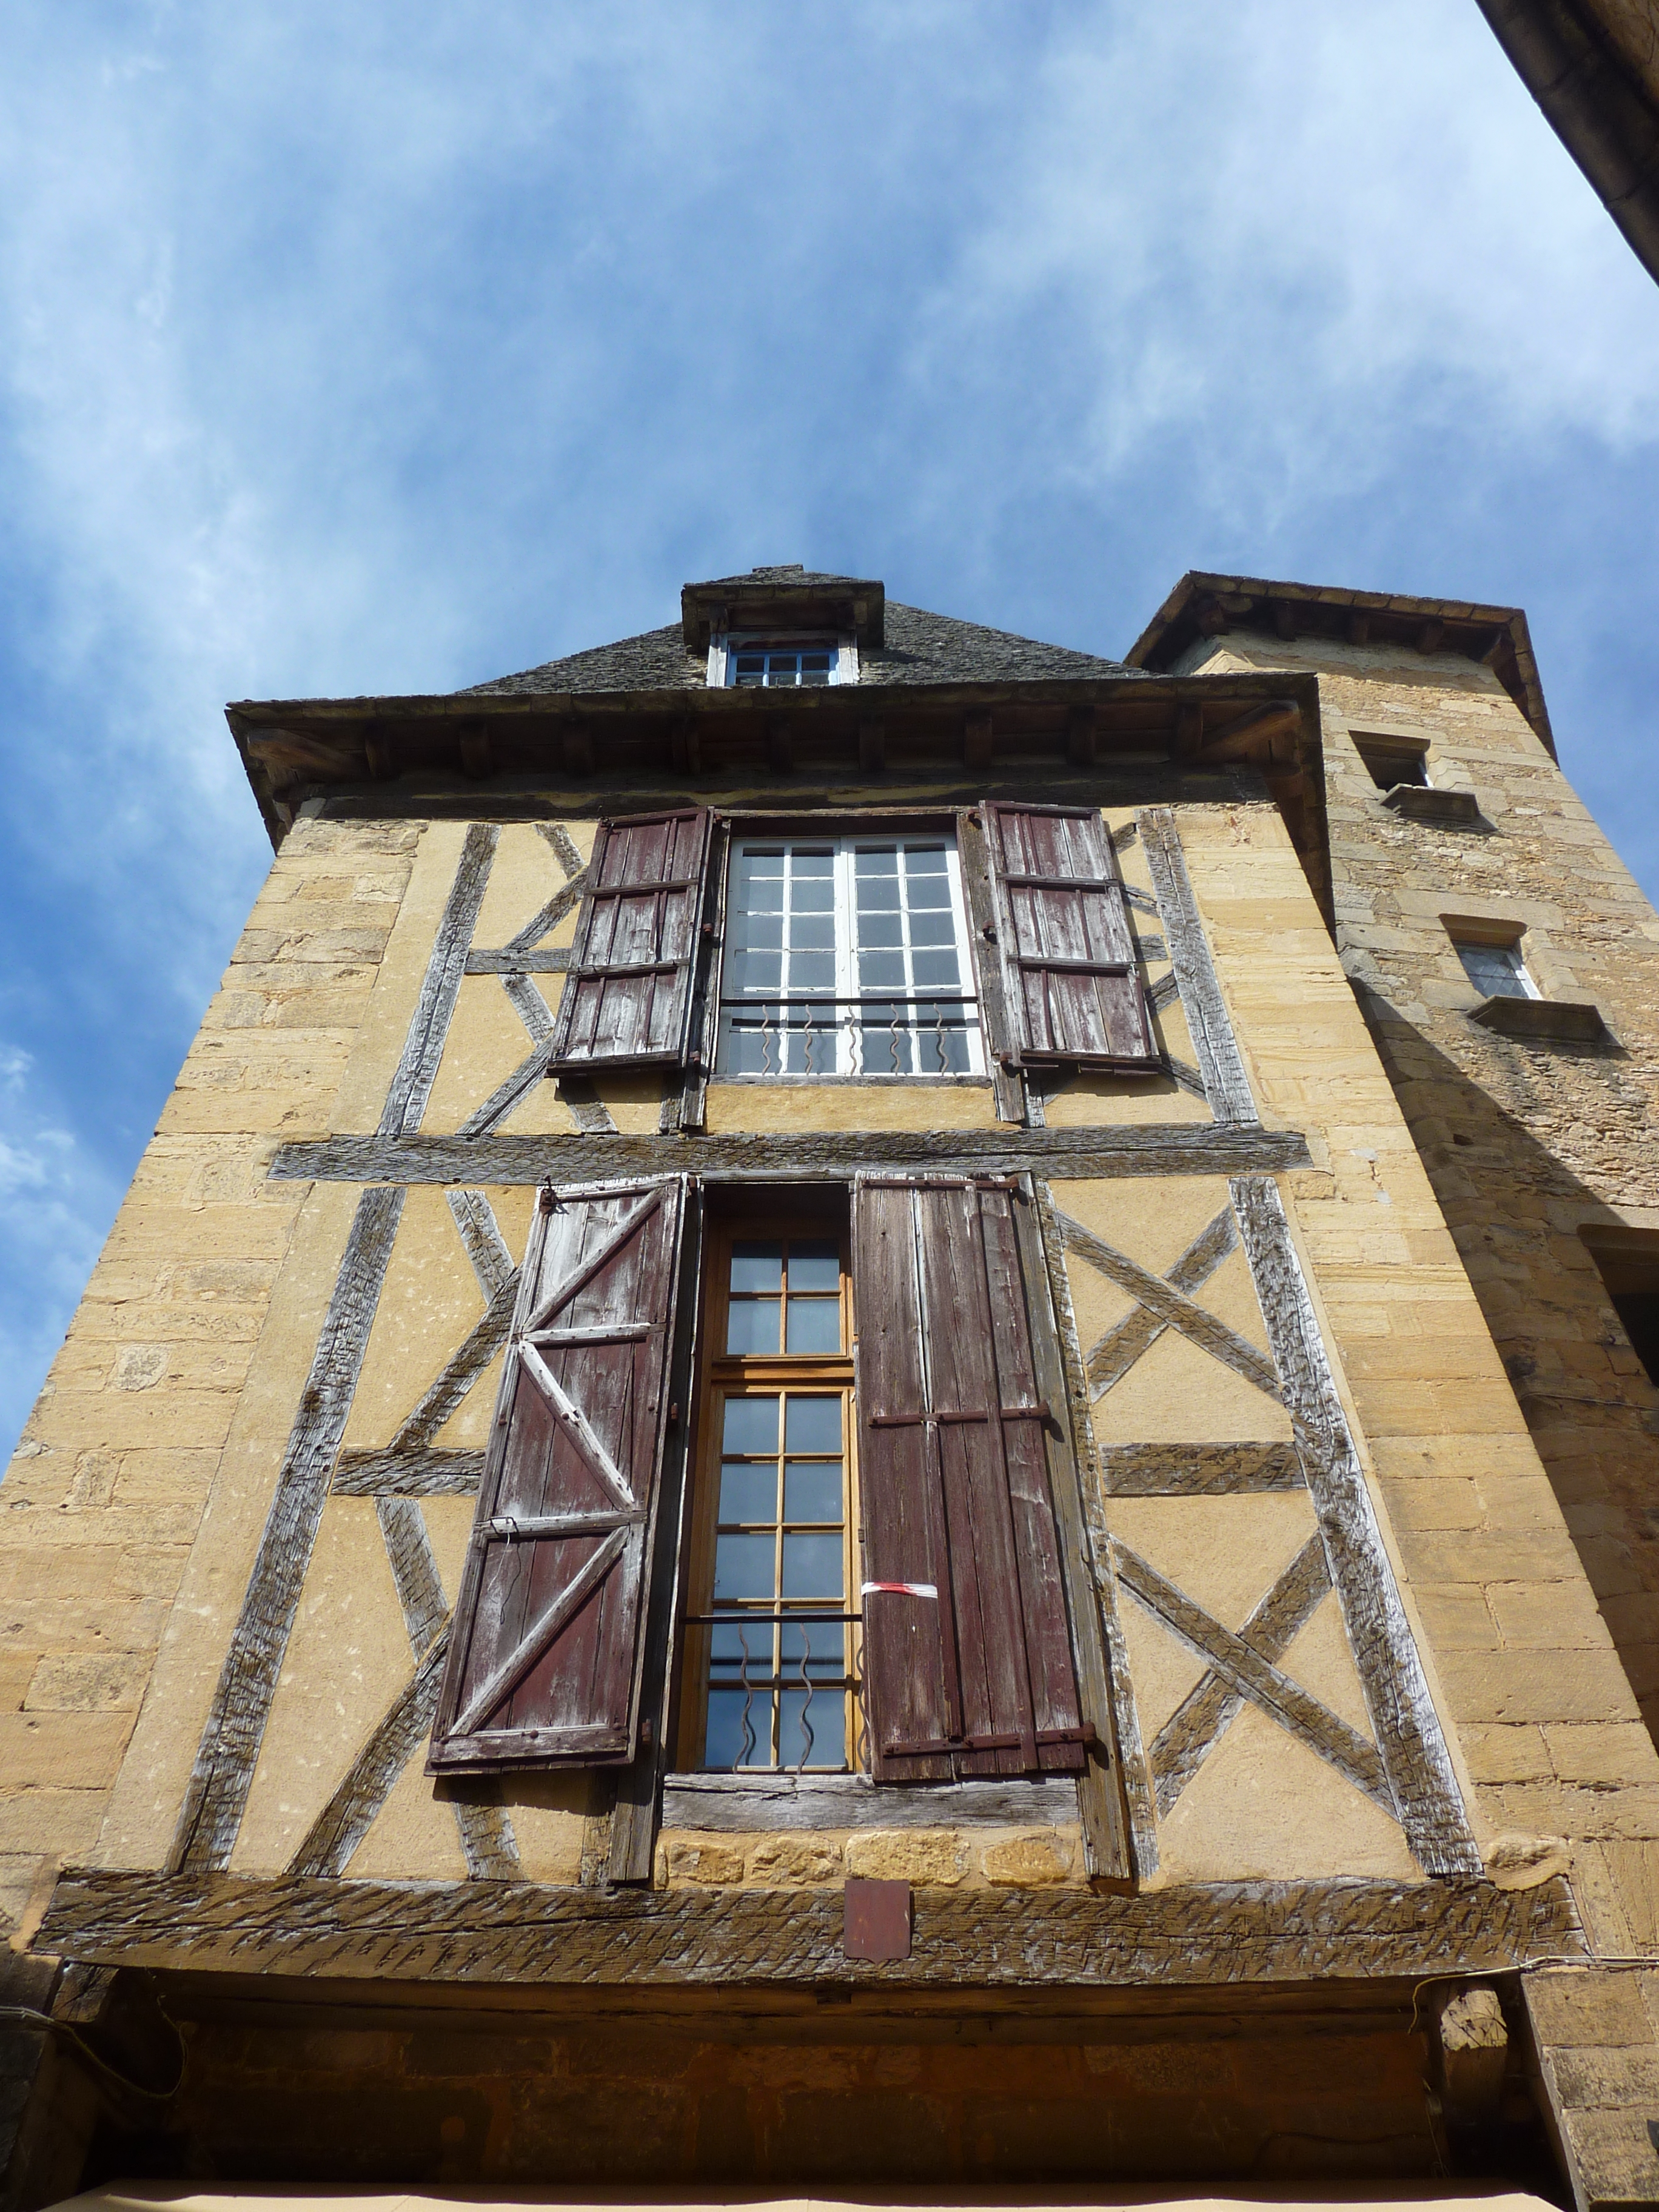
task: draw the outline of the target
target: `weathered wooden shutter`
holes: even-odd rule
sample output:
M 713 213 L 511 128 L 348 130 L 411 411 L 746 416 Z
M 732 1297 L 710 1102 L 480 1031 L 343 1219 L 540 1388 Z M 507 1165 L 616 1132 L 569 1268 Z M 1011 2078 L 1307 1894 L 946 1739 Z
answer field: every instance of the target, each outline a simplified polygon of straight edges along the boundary
M 635 1753 L 643 1646 L 643 1608 L 669 1410 L 665 1397 L 674 1318 L 684 1190 L 680 1181 L 543 1191 L 532 1227 L 429 1756 L 429 1772 L 500 1765 L 625 1763 Z
M 1156 1064 L 1158 1056 L 1137 966 L 1122 886 L 1104 824 L 1097 810 L 994 804 L 985 807 L 988 840 L 997 888 L 1001 953 L 1012 1036 L 1011 1065 L 1067 1063 L 1082 1067 L 1129 1069 Z
M 710 821 L 708 810 L 693 809 L 603 822 L 597 834 L 576 943 L 557 1012 L 551 1069 L 565 1073 L 684 1064 L 686 1056 Z
M 1036 1395 L 1032 1314 L 1046 1315 L 1046 1297 L 1024 1281 L 1013 1207 L 1030 1202 L 1010 1181 L 893 1180 L 871 1176 L 855 1184 L 854 1248 L 861 1513 L 864 1530 L 864 1671 L 874 1778 L 891 1781 L 1082 1769 L 1091 1732 L 1082 1725 L 1045 1444 L 1051 1411 Z

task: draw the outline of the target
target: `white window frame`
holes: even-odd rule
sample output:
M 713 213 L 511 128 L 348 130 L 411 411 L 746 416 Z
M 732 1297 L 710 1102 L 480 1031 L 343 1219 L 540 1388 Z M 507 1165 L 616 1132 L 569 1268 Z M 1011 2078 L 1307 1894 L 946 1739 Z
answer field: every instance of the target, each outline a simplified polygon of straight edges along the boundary
M 724 946 L 720 954 L 715 1081 L 785 1082 L 853 1080 L 905 1083 L 983 1082 L 988 1073 L 984 1026 L 955 824 L 937 827 L 780 834 L 734 825 L 726 863 L 728 884 Z M 740 857 L 747 848 L 830 850 L 832 856 L 835 994 L 732 991 L 728 982 L 737 915 L 731 889 Z M 857 969 L 855 856 L 859 848 L 911 843 L 943 844 L 959 986 L 955 991 L 911 985 L 861 991 Z M 960 1003 L 966 1066 L 960 1069 L 872 1069 L 863 1066 L 864 1029 L 856 1016 L 862 1005 L 891 1006 L 907 1001 L 926 1006 Z M 745 1006 L 823 1005 L 833 1030 L 835 1062 L 798 1070 L 732 1071 L 730 1066 L 731 1013 Z M 911 1040 L 913 1059 L 922 1060 L 928 1030 L 919 1023 L 899 1032 Z M 908 908 L 899 908 L 907 939 Z M 908 957 L 916 949 L 906 941 L 901 948 Z
M 829 648 L 833 657 L 828 679 L 830 686 L 853 684 L 860 681 L 857 637 L 849 634 L 819 633 L 806 629 L 798 631 L 790 630 L 717 632 L 711 634 L 706 680 L 708 690 L 735 688 L 735 673 L 731 662 L 738 650 L 744 647 L 781 647 L 787 641 L 797 646 L 809 642 Z

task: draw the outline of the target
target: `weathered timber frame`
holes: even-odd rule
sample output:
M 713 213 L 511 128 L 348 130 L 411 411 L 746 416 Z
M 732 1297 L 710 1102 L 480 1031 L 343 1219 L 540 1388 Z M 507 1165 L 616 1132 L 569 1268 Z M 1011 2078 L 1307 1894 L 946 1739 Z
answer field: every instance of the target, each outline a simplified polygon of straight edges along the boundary
M 498 974 L 517 1005 L 531 975 L 556 968 L 534 942 L 581 895 L 580 855 L 557 824 L 539 824 L 567 880 L 509 946 L 481 952 L 471 944 L 499 832 L 488 822 L 471 823 L 378 1131 L 278 1147 L 271 1175 L 366 1185 L 215 1696 L 169 1863 L 181 1879 L 221 1875 L 228 1865 L 327 1490 L 374 1498 L 416 1662 L 410 1682 L 369 1736 L 294 1859 L 295 1876 L 341 1874 L 430 1723 L 448 1633 L 416 1500 L 477 1490 L 483 1455 L 435 1450 L 430 1438 L 494 1354 L 509 1317 L 516 1276 L 483 1193 L 487 1186 L 690 1177 L 671 1395 L 690 1407 L 700 1301 L 700 1185 L 850 1182 L 861 1172 L 1033 1177 L 1030 1267 L 1049 1286 L 1058 1366 L 1048 1402 L 1066 1404 L 1078 1499 L 1066 1555 L 1091 1562 L 1088 1605 L 1068 1594 L 1074 1618 L 1095 1623 L 1076 1654 L 1090 1706 L 1110 1717 L 1117 1755 L 1085 1777 L 1082 1808 L 1091 1872 L 1118 1883 L 1157 1867 L 1154 1767 L 1172 1773 L 1188 1755 L 1169 1745 L 1150 1765 L 1137 1735 L 1115 1614 L 1116 1569 L 1098 1504 L 1102 1489 L 1160 1485 L 1155 1456 L 1096 1455 L 1088 1419 L 1090 1377 L 1071 1314 L 1054 1185 L 1073 1178 L 1227 1175 L 1296 1437 L 1370 1706 L 1389 1790 L 1425 1870 L 1465 1876 L 1480 1864 L 1272 1176 L 1309 1163 L 1304 1138 L 1260 1123 L 1167 807 L 1142 806 L 1133 832 L 1145 842 L 1163 938 L 1173 973 L 1151 988 L 1154 1008 L 1180 992 L 1200 1065 L 1189 1073 L 1211 1105 L 1213 1124 L 1036 1127 L 1042 1107 L 999 1083 L 1000 1131 L 833 1133 L 712 1138 L 699 1134 L 714 1015 L 707 958 L 691 1029 L 706 1048 L 665 1098 L 659 1134 L 623 1137 L 592 1093 L 568 1097 L 580 1128 L 568 1137 L 501 1137 L 483 1109 L 454 1135 L 418 1135 L 464 974 Z M 485 1316 L 387 1448 L 343 1455 L 339 1448 L 407 1188 L 451 1185 L 450 1206 L 485 1299 Z M 686 1421 L 665 1464 L 644 1661 L 640 1756 L 617 1778 L 607 1862 L 611 1881 L 649 1881 L 677 1663 L 678 1580 L 686 1553 Z M 510 1823 L 495 1807 L 456 1804 L 471 1873 L 509 1878 L 517 1863 Z M 1285 1487 L 1297 1479 L 1281 1447 L 1188 1476 L 1206 1487 Z M 515 1097 L 544 1073 L 544 1042 L 526 1015 L 533 1051 L 509 1083 Z M 717 936 L 726 854 L 715 850 L 704 918 Z M 889 812 L 940 819 L 958 802 L 938 799 Z M 1186 1287 L 1147 1288 L 1153 1316 Z M 1279 1606 L 1288 1621 L 1309 1597 L 1299 1587 Z M 1226 1684 L 1206 1726 L 1225 1726 Z M 975 825 L 958 817 L 966 863 Z
M 88 1964 L 352 1982 L 624 1986 L 634 1995 L 683 1985 L 774 1987 L 812 1982 L 948 1992 L 1242 1984 L 1490 1974 L 1584 1951 L 1569 1890 L 1561 1877 L 1518 1893 L 1482 1881 L 1407 1884 L 1368 1881 L 1188 1886 L 1132 1896 L 921 1890 L 915 1897 L 915 1948 L 908 1960 L 874 1966 L 845 1957 L 840 1892 L 619 1891 L 611 1896 L 513 1882 L 436 1886 L 71 1871 L 62 1878 L 36 1942 L 41 1949 Z

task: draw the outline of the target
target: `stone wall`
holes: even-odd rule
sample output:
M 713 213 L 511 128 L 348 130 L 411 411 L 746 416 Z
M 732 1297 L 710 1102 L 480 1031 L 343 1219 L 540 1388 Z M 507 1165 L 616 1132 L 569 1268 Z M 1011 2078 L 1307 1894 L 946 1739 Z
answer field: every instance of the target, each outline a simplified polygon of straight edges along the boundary
M 278 855 L 182 1069 L 19 1446 L 5 1483 L 0 1568 L 0 1905 L 13 1919 L 24 1913 L 42 1869 L 91 1855 L 210 1488 L 214 1485 L 305 1194 L 302 1187 L 267 1182 L 264 1170 L 276 1142 L 323 1132 L 403 897 L 419 826 L 303 824 L 295 829 Z

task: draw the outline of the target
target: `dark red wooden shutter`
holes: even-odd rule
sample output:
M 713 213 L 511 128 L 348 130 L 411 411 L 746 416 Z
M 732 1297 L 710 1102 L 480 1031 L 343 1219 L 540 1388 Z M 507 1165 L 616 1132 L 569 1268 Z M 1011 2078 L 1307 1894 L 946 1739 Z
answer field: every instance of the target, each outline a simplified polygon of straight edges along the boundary
M 686 1056 L 710 819 L 708 810 L 696 809 L 605 821 L 599 826 L 577 939 L 558 1009 L 551 1068 L 565 1073 L 684 1063 Z
M 635 1751 L 644 1625 L 642 1615 L 668 1412 L 664 1398 L 673 1327 L 684 1186 L 678 1181 L 543 1191 L 532 1232 L 428 1761 L 429 1772 L 501 1765 L 626 1763 Z
M 865 1535 L 863 1662 L 873 1773 L 878 1781 L 1082 1769 L 1088 1732 L 1082 1725 L 1048 1465 L 1048 1408 L 1036 1398 L 1032 1317 L 1048 1315 L 1046 1287 L 1024 1282 L 1012 1208 L 1030 1202 L 1008 1181 L 904 1181 L 868 1177 L 855 1185 L 854 1249 L 861 1515 Z
M 1083 1067 L 1137 1068 L 1157 1063 L 1158 1055 L 1139 975 L 1122 888 L 1104 823 L 1097 810 L 995 805 L 985 807 L 988 838 L 997 886 L 1000 942 L 1016 1065 L 1066 1063 Z

